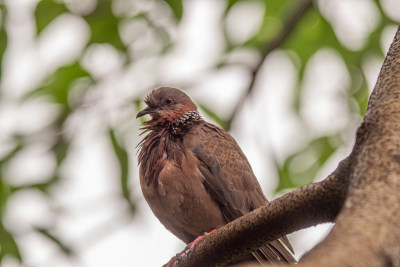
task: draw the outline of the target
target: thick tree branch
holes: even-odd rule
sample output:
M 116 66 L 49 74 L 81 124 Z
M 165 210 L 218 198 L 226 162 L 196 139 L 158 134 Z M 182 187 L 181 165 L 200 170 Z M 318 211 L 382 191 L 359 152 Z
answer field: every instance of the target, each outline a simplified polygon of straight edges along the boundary
M 303 0 L 299 5 L 294 8 L 287 16 L 283 26 L 282 30 L 279 35 L 277 35 L 275 39 L 269 42 L 262 51 L 261 58 L 260 62 L 256 65 L 252 71 L 251 76 L 251 80 L 246 90 L 244 96 L 240 97 L 230 117 L 227 122 L 226 130 L 229 130 L 233 121 L 237 114 L 241 109 L 248 98 L 251 94 L 254 88 L 255 82 L 259 72 L 266 58 L 270 53 L 281 45 L 287 38 L 293 30 L 298 23 L 298 22 L 306 12 L 312 5 L 313 0 Z
M 350 182 L 348 195 L 343 209 L 337 219 L 336 224 L 326 239 L 305 257 L 300 266 L 400 266 L 400 28 L 399 28 L 380 72 L 377 83 L 371 96 L 365 118 L 357 133 L 357 140 L 352 154 L 353 160 L 349 175 Z
M 280 197 L 252 212 L 220 228 L 197 245 L 189 257 L 180 260 L 178 266 L 204 266 L 225 265 L 239 258 L 243 255 L 255 250 L 269 241 L 275 240 L 284 235 L 301 229 L 325 222 L 332 222 L 341 208 L 346 195 L 348 176 L 349 159 L 345 159 L 334 172 L 328 178 L 321 182 L 308 185 L 297 189 Z
M 294 231 L 319 223 L 335 220 L 335 226 L 325 240 L 318 245 L 301 260 L 298 266 L 400 266 L 400 120 L 400 28 L 399 28 L 386 58 L 370 100 L 364 120 L 357 132 L 356 143 L 352 152 L 326 180 L 297 189 L 228 224 L 203 240 L 188 257 L 179 262 L 178 266 L 205 266 L 224 265 L 244 254 L 254 250 L 267 242 Z

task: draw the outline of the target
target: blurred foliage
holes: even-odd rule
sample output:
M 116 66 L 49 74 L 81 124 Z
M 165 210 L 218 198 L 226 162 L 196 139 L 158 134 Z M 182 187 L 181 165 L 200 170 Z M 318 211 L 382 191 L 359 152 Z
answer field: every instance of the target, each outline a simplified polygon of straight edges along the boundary
M 124 147 L 120 145 L 116 137 L 115 133 L 113 129 L 109 129 L 109 135 L 113 148 L 114 151 L 118 160 L 120 169 L 120 183 L 122 194 L 124 198 L 127 202 L 129 205 L 131 211 L 133 214 L 136 210 L 136 206 L 135 203 L 131 201 L 131 191 L 129 185 L 129 166 L 128 153 L 124 148 Z
M 175 41 L 168 28 L 177 28 L 185 15 L 185 0 L 152 1 L 152 5 L 160 5 L 160 9 L 170 13 L 172 23 L 167 26 L 160 24 L 147 8 L 140 11 L 140 4 L 135 7 L 139 11 L 133 12 L 122 7 L 125 12 L 116 12 L 115 5 L 125 1 L 98 0 L 93 10 L 78 12 L 69 6 L 70 1 L 54 0 L 40 0 L 34 10 L 36 33 L 38 38 L 56 18 L 66 14 L 71 14 L 80 18 L 89 26 L 90 36 L 78 60 L 49 70 L 47 77 L 40 84 L 22 97 L 21 102 L 45 97 L 49 103 L 59 108 L 55 119 L 38 133 L 26 133 L 22 136 L 16 131 L 10 139 L 10 148 L 0 156 L 0 215 L 4 217 L 7 201 L 16 192 L 22 190 L 37 189 L 51 199 L 53 186 L 61 181 L 60 171 L 70 150 L 71 140 L 65 132 L 66 124 L 80 109 L 85 108 L 82 99 L 89 97 L 93 90 L 92 86 L 98 83 L 102 80 L 84 66 L 82 56 L 95 44 L 109 44 L 123 57 L 123 67 L 128 68 L 128 63 L 141 57 L 130 50 L 131 43 L 122 38 L 121 29 L 123 23 L 145 20 L 148 32 L 154 31 L 160 41 L 161 49 L 149 51 L 156 56 L 167 53 Z M 379 0 L 373 2 L 379 11 L 380 18 L 376 27 L 370 33 L 365 44 L 359 49 L 351 49 L 340 42 L 331 23 L 321 12 L 316 2 L 312 3 L 309 8 L 300 14 L 294 25 L 288 24 L 297 7 L 292 0 L 257 0 L 264 4 L 264 14 L 260 27 L 252 37 L 241 43 L 232 42 L 226 32 L 220 32 L 224 37 L 226 52 L 214 69 L 229 65 L 223 58 L 236 50 L 249 49 L 256 51 L 262 58 L 268 55 L 272 43 L 279 43 L 278 48 L 288 53 L 298 69 L 298 78 L 296 86 L 293 108 L 301 120 L 300 113 L 304 74 L 310 58 L 322 49 L 329 48 L 337 52 L 342 58 L 350 74 L 350 80 L 347 97 L 349 107 L 353 113 L 361 116 L 365 112 L 369 94 L 367 78 L 362 70 L 362 63 L 366 55 L 374 55 L 383 59 L 384 54 L 380 46 L 380 39 L 386 26 L 397 24 L 384 13 Z M 283 162 L 276 162 L 276 169 L 279 176 L 278 191 L 300 186 L 312 182 L 320 169 L 338 149 L 343 143 L 338 132 L 328 136 L 317 136 L 305 146 L 287 157 Z M 47 136 L 51 135 L 49 149 L 56 161 L 56 166 L 52 175 L 43 182 L 16 186 L 9 184 L 10 178 L 5 176 L 4 166 L 8 164 L 25 148 L 39 141 L 35 136 L 40 135 Z M 120 189 L 121 199 L 127 203 L 133 215 L 136 210 L 136 206 L 129 183 L 133 167 L 125 146 L 124 131 L 114 123 L 104 120 L 106 134 L 120 170 Z M 19 261 L 23 260 L 14 235 L 0 220 L 0 263 L 5 256 L 13 257 Z M 7 13 L 6 6 L 0 3 L 0 79 L 3 72 L 3 56 L 8 50 Z M 68 246 L 51 228 L 34 227 L 35 231 L 55 243 L 64 254 L 71 256 L 78 253 Z M 227 128 L 228 120 L 222 117 L 205 104 L 199 104 L 201 110 L 222 127 Z M 221 24 L 226 23 L 227 16 L 234 6 L 247 0 L 227 0 Z M 84 78 L 87 83 L 79 93 L 79 101 L 72 103 L 71 99 L 76 92 L 76 87 Z M 141 96 L 127 101 L 134 111 L 141 108 Z M 132 3 L 144 1 L 132 0 Z M 129 118 L 134 118 L 134 114 L 130 114 Z M 91 104 L 96 106 L 96 99 Z
M 183 5 L 182 0 L 165 0 L 165 2 L 169 5 L 173 12 L 175 17 L 178 21 L 180 21 L 183 15 Z
M 341 144 L 339 136 L 324 136 L 313 140 L 304 148 L 288 156 L 281 167 L 278 163 L 279 182 L 276 190 L 278 191 L 290 188 L 295 188 L 308 183 L 315 177 L 320 169 L 332 155 Z
M 7 33 L 5 29 L 5 25 L 6 11 L 5 7 L 0 4 L 0 62 L 2 62 L 2 59 L 5 51 L 7 47 Z M 2 64 L 0 64 L 0 80 L 2 76 Z
M 50 232 L 50 230 L 45 228 L 35 227 L 35 231 L 36 231 L 56 244 L 64 254 L 71 257 L 75 255 L 75 253 L 71 247 L 65 244 L 67 243 L 63 241 L 58 237 Z
M 22 262 L 22 259 L 19 247 L 18 246 L 13 235 L 5 228 L 2 222 L 0 222 L 0 244 L 1 248 L 0 253 L 0 262 L 2 262 L 5 256 L 10 256 L 16 259 L 20 262 Z
M 64 3 L 58 1 L 50 0 L 42 0 L 38 2 L 38 3 L 35 10 L 35 15 L 37 34 L 40 34 L 54 19 L 68 11 Z
M 218 124 L 221 128 L 226 129 L 227 127 L 228 122 L 211 109 L 209 108 L 205 105 L 201 103 L 198 103 L 198 107 L 209 117 Z
M 119 29 L 118 29 L 121 19 L 120 17 L 114 15 L 112 11 L 112 1 L 102 0 L 104 1 L 98 1 L 96 9 L 89 15 L 85 17 L 85 19 L 89 25 L 91 30 L 91 38 L 89 44 L 94 43 L 108 43 L 112 45 L 116 48 L 120 50 L 125 50 L 125 46 L 122 41 L 119 34 Z
M 50 97 L 54 103 L 60 104 L 64 109 L 69 110 L 69 100 L 70 90 L 72 86 L 78 79 L 86 77 L 90 77 L 90 74 L 85 70 L 77 62 L 67 66 L 62 66 L 57 70 L 49 77 L 48 81 L 44 81 L 43 86 L 37 89 L 30 92 L 25 96 L 29 98 L 36 95 L 44 95 Z

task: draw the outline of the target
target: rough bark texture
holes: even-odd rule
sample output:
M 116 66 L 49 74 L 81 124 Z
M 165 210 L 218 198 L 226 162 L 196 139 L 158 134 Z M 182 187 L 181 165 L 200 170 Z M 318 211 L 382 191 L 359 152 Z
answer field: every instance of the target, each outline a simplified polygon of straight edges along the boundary
M 358 129 L 356 144 L 352 153 L 352 166 L 349 170 L 349 186 L 348 197 L 332 231 L 327 238 L 307 255 L 302 262 L 301 266 L 400 266 L 400 31 L 398 30 L 396 36 L 383 65 L 376 85 L 370 99 L 368 108 L 363 123 Z
M 240 218 L 225 226 L 206 238 L 186 257 L 181 259 L 176 265 L 181 266 L 206 266 L 225 265 L 239 256 L 255 249 L 265 243 L 284 235 L 319 223 L 335 221 L 335 225 L 329 235 L 318 245 L 302 258 L 298 266 L 400 266 L 400 28 L 399 28 L 380 72 L 377 83 L 371 96 L 364 120 L 357 132 L 356 144 L 350 156 L 344 160 L 332 174 L 322 182 L 311 184 L 293 191 Z

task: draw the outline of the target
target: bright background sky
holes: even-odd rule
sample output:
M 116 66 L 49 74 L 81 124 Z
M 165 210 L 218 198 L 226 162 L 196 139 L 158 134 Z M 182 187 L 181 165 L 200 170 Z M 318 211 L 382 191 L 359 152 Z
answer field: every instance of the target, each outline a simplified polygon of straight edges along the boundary
M 33 190 L 16 193 L 9 202 L 5 223 L 16 235 L 26 262 L 24 266 L 35 267 L 69 266 L 104 267 L 161 266 L 184 247 L 183 243 L 167 231 L 152 214 L 140 193 L 137 167 L 131 171 L 133 192 L 138 204 L 138 211 L 133 219 L 125 215 L 127 206 L 119 197 L 118 167 L 104 129 L 104 120 L 116 126 L 133 107 L 127 106 L 126 99 L 144 95 L 156 85 L 188 84 L 191 89 L 187 93 L 195 100 L 206 104 L 222 116 L 228 116 L 250 79 L 249 73 L 240 66 L 233 66 L 212 72 L 206 70 L 214 64 L 224 50 L 218 26 L 224 7 L 224 1 L 190 0 L 185 2 L 184 20 L 173 34 L 177 41 L 172 53 L 159 60 L 143 55 L 141 62 L 122 72 L 122 61 L 117 51 L 108 45 L 97 45 L 83 55 L 81 63 L 100 79 L 93 93 L 84 101 L 88 104 L 69 121 L 65 131 L 73 143 L 70 154 L 62 169 L 63 181 L 54 189 L 55 203 L 49 203 L 44 195 Z M 231 132 L 247 156 L 268 198 L 273 199 L 272 193 L 278 181 L 272 160 L 280 161 L 315 137 L 342 129 L 346 145 L 331 158 L 318 176 L 321 180 L 334 169 L 339 161 L 351 151 L 356 128 L 361 118 L 348 118 L 343 98 L 349 75 L 340 57 L 327 48 L 314 56 L 306 71 L 304 102 L 305 106 L 301 111 L 307 127 L 300 123 L 290 107 L 293 95 L 292 90 L 297 73 L 296 68 L 286 54 L 278 50 L 269 55 L 263 67 L 254 92 L 234 122 Z M 89 34 L 88 26 L 77 16 L 65 15 L 57 19 L 36 40 L 33 12 L 37 0 L 5 0 L 9 12 L 9 45 L 3 67 L 4 73 L 1 82 L 2 97 L 0 104 L 0 155 L 7 151 L 7 135 L 15 131 L 34 132 L 52 120 L 57 109 L 37 99 L 19 106 L 16 99 L 42 82 L 51 69 L 75 60 L 80 56 Z M 325 16 L 333 23 L 341 42 L 355 49 L 362 45 L 368 32 L 375 27 L 377 13 L 370 0 L 317 0 Z M 53 170 L 55 163 L 46 146 L 37 145 L 27 148 L 6 170 L 14 185 L 39 181 Z M 227 29 L 233 40 L 242 41 L 249 37 L 261 22 L 262 10 L 257 1 L 248 1 L 229 13 Z M 298 257 L 311 248 L 329 231 L 331 224 L 325 224 L 295 233 L 289 236 Z M 66 259 L 54 244 L 31 230 L 32 226 L 55 225 L 55 231 L 80 252 L 80 258 Z M 156 46 L 154 36 L 142 30 L 139 24 L 124 28 L 126 38 L 138 38 L 132 48 L 139 54 L 150 46 Z M 125 143 L 133 166 L 137 166 L 136 159 L 140 123 L 132 118 L 130 124 L 119 127 L 130 134 Z M 370 79 L 369 85 L 372 90 L 383 60 L 370 57 L 365 63 L 364 71 Z M 381 1 L 391 15 L 399 20 L 400 2 L 396 0 Z M 250 51 L 242 51 L 229 60 L 245 60 L 254 65 L 258 58 Z M 381 41 L 382 50 L 386 51 L 394 35 L 396 27 L 388 27 Z M 90 9 L 92 0 L 70 4 L 82 9 Z M 134 1 L 139 8 L 151 9 L 150 1 Z M 3 267 L 20 266 L 15 260 L 8 258 Z M 62 216 L 52 216 L 57 209 L 63 210 Z M 43 135 L 35 138 L 51 138 Z

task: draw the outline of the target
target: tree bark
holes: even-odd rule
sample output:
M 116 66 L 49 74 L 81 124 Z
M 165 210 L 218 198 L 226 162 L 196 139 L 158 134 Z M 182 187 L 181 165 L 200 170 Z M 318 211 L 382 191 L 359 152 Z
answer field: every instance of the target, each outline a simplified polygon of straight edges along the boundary
M 304 257 L 300 266 L 400 266 L 400 27 L 387 55 L 370 99 L 367 111 L 362 124 L 358 129 L 356 143 L 352 153 L 352 166 L 349 170 L 349 184 L 348 195 L 343 208 L 336 220 L 335 226 L 325 240 Z
M 267 242 L 298 230 L 324 222 L 335 222 L 335 226 L 326 238 L 302 258 L 298 266 L 400 266 L 400 28 L 399 28 L 384 62 L 375 87 L 371 95 L 364 119 L 357 132 L 356 142 L 352 152 L 327 179 L 321 182 L 308 185 L 297 189 L 222 227 L 199 243 L 192 253 L 181 258 L 175 265 L 180 266 L 223 266 L 233 261 L 242 255 L 254 250 Z

